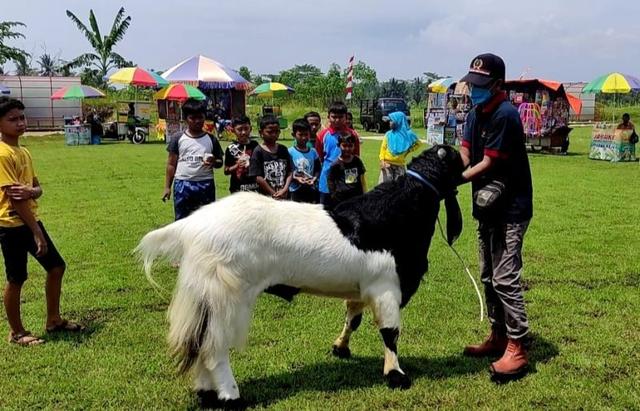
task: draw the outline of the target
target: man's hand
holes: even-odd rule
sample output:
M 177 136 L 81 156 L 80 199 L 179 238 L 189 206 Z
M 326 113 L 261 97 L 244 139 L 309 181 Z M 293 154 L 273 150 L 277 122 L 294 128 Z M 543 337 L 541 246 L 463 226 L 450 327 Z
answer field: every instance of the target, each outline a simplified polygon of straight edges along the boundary
M 32 187 L 20 184 L 14 184 L 9 186 L 6 192 L 11 199 L 21 201 L 27 200 L 33 198 L 33 189 Z
M 171 198 L 171 188 L 165 188 L 163 193 L 162 200 L 164 202 L 165 202 Z
M 285 199 L 287 194 L 288 190 L 282 189 L 278 191 L 273 195 L 273 198 L 278 199 Z

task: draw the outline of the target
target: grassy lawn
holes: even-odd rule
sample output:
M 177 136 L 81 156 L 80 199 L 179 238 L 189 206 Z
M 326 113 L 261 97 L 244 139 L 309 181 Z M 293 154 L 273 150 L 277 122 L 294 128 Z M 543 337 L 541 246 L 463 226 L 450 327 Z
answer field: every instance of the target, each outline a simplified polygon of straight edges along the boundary
M 440 237 L 434 238 L 430 252 L 430 271 L 420 289 L 403 313 L 403 330 L 399 343 L 400 362 L 415 384 L 407 391 L 390 391 L 382 381 L 382 342 L 367 310 L 362 326 L 352 338 L 353 359 L 343 361 L 330 356 L 330 345 L 341 329 L 344 312 L 340 300 L 301 296 L 290 305 L 266 294 L 258 301 L 247 350 L 232 354 L 232 364 L 243 396 L 256 408 L 290 409 L 533 409 L 638 409 L 640 402 L 640 212 L 640 166 L 636 163 L 615 164 L 587 159 L 590 129 L 577 129 L 572 136 L 571 155 L 566 157 L 538 154 L 530 155 L 534 178 L 535 215 L 524 243 L 526 298 L 535 341 L 531 352 L 533 373 L 517 382 L 499 386 L 489 382 L 488 361 L 461 357 L 462 346 L 483 339 L 489 325 L 479 321 L 476 295 L 459 262 Z M 0 342 L 0 409 L 189 409 L 197 406 L 187 377 L 178 377 L 165 345 L 165 313 L 177 274 L 165 263 L 155 268 L 156 279 L 167 291 L 155 292 L 130 253 L 145 232 L 173 221 L 172 205 L 161 202 L 166 153 L 162 144 L 133 145 L 124 143 L 67 148 L 60 137 L 27 138 L 24 143 L 32 152 L 45 195 L 40 202 L 41 217 L 69 265 L 63 289 L 63 309 L 70 318 L 82 321 L 88 329 L 80 335 L 47 336 L 48 344 L 26 349 Z M 26 327 L 41 335 L 44 329 L 43 270 L 31 259 L 29 281 L 25 284 L 22 309 Z M 464 186 L 459 196 L 466 227 L 456 246 L 477 274 L 475 223 L 470 217 L 470 187 Z M 377 141 L 368 140 L 362 146 L 370 188 L 377 180 Z M 228 180 L 216 171 L 219 197 L 227 194 Z M 8 335 L 7 321 L 1 321 L 0 336 Z

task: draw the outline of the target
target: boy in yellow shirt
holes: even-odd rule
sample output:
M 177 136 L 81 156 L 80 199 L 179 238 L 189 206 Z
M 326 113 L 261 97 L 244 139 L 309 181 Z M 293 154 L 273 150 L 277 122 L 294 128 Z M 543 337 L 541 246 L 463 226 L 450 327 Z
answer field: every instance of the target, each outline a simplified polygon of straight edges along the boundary
M 67 331 L 81 331 L 80 325 L 63 319 L 60 315 L 59 305 L 62 280 L 65 269 L 65 263 L 37 216 L 37 205 L 35 200 L 42 195 L 42 189 L 34 172 L 31 155 L 27 149 L 20 146 L 19 139 L 26 129 L 24 106 L 20 101 L 6 97 L 0 97 L 0 243 L 5 264 L 7 281 L 4 290 L 4 304 L 10 328 L 9 342 L 24 346 L 42 344 L 44 340 L 26 331 L 22 323 L 20 313 L 20 299 L 22 286 L 27 278 L 27 253 L 31 253 L 47 272 L 46 289 L 47 313 L 46 328 L 47 332 Z

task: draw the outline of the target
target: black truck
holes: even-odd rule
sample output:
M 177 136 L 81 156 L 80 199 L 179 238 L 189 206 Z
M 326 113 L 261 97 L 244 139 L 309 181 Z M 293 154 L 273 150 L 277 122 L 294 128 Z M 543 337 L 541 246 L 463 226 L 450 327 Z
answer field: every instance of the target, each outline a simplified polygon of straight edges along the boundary
M 387 116 L 391 113 L 397 111 L 404 112 L 409 118 L 410 114 L 410 110 L 404 99 L 400 98 L 377 98 L 379 99 L 360 100 L 360 123 L 366 131 L 374 129 L 379 133 L 383 133 L 388 129 L 389 125 Z

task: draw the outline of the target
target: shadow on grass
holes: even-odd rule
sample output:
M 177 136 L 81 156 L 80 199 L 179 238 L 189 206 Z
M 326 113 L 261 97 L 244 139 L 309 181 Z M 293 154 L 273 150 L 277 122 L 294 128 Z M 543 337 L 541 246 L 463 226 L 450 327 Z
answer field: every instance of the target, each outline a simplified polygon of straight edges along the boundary
M 73 312 L 68 313 L 69 319 L 82 325 L 83 329 L 78 332 L 66 332 L 64 331 L 51 333 L 47 332 L 45 335 L 47 342 L 58 342 L 60 341 L 73 343 L 77 345 L 82 344 L 91 338 L 95 333 L 99 331 L 115 316 L 124 309 L 114 307 L 112 308 L 101 308 L 88 310 L 81 313 Z
M 306 391 L 337 392 L 386 385 L 382 375 L 383 357 L 361 357 L 355 356 L 348 360 L 330 359 L 319 363 L 305 365 L 290 372 L 247 380 L 241 383 L 241 394 L 248 407 L 266 407 L 273 403 Z M 489 380 L 488 365 L 494 360 L 467 358 L 461 354 L 441 358 L 419 357 L 399 357 L 401 367 L 414 382 L 424 378 L 435 380 L 442 380 L 454 377 L 484 373 Z M 536 374 L 536 363 L 545 363 L 559 354 L 557 346 L 538 335 L 533 335 L 530 351 L 530 374 Z

